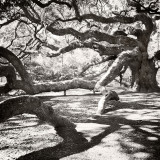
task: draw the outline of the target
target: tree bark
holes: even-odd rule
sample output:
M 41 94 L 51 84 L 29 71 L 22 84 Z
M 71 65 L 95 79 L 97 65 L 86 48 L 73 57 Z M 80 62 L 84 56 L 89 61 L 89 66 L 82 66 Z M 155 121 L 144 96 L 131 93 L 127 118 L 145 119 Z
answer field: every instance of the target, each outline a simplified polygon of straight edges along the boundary
M 137 81 L 136 79 L 137 83 L 136 90 L 140 92 L 153 92 L 160 91 L 160 87 L 159 89 L 158 84 L 156 78 L 157 73 L 158 69 L 154 67 L 156 66 L 155 65 L 153 61 L 151 60 L 153 59 L 148 60 L 150 59 L 143 59 L 140 70 L 139 71 L 139 76 L 137 76 Z
M 8 60 L 14 67 L 20 76 L 22 81 L 23 83 L 24 81 L 27 90 L 29 94 L 33 94 L 34 92 L 33 84 L 31 79 L 29 75 L 24 66 L 18 57 L 9 50 L 3 47 L 0 47 L 0 57 L 2 57 Z
M 76 79 L 62 81 L 58 82 L 52 82 L 48 83 L 36 84 L 34 85 L 36 93 L 46 92 L 53 91 L 55 92 L 64 91 L 71 89 L 75 89 L 80 88 L 84 89 L 93 90 L 96 83 L 96 81 L 90 81 L 82 79 L 74 78 Z
M 4 101 L 0 103 L 0 123 L 4 122 L 5 121 L 9 118 L 13 117 L 13 116 L 25 113 L 33 114 L 37 116 L 40 120 L 44 121 L 54 126 L 55 127 L 68 127 L 75 128 L 75 125 L 67 119 L 56 114 L 52 107 L 50 106 L 48 106 L 41 102 L 39 98 L 31 96 L 22 96 L 20 97 L 12 98 Z
M 92 80 L 86 80 L 80 79 L 76 78 L 78 79 L 67 80 L 58 82 L 50 82 L 38 84 L 33 84 L 32 87 L 34 88 L 34 92 L 28 88 L 28 84 L 27 83 L 20 80 L 16 80 L 13 85 L 8 92 L 11 90 L 12 89 L 20 89 L 24 91 L 28 94 L 36 94 L 44 92 L 52 92 L 50 91 L 56 92 L 65 91 L 71 89 L 76 89 L 80 88 L 83 89 L 94 90 L 94 87 L 96 83 L 96 81 Z M 3 93 L 7 93 L 7 92 L 3 92 L 3 90 L 2 91 L 0 87 L 1 92 L 0 93 L 2 92 Z
M 0 68 L 0 77 L 4 77 L 2 76 L 6 77 L 7 82 L 4 86 L 0 86 L 0 94 L 7 93 L 12 90 L 13 85 L 16 80 L 16 74 L 14 68 L 11 66 L 3 66 L 1 67 Z
M 102 76 L 102 78 L 96 83 L 95 90 L 100 90 L 102 93 L 103 88 L 109 83 L 113 80 L 119 75 L 120 75 L 121 69 L 122 71 L 123 66 L 129 66 L 131 62 L 135 62 L 140 60 L 141 58 L 139 49 L 137 47 L 132 51 L 125 51 L 120 54 L 117 58 L 111 65 L 104 76 Z

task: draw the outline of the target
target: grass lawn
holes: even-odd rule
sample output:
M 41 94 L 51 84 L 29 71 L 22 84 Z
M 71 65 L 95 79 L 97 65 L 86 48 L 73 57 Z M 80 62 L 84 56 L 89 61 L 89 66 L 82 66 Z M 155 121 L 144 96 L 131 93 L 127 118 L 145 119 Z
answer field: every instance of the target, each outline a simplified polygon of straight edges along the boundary
M 39 159 L 86 160 L 127 160 L 138 159 L 149 160 L 160 159 L 160 106 L 159 108 L 160 100 L 160 93 L 135 93 L 131 92 L 127 93 L 120 87 L 115 90 L 119 93 L 121 103 L 122 102 L 126 102 L 130 104 L 128 107 L 123 107 L 108 111 L 102 116 L 95 119 L 93 116 L 96 110 L 98 102 L 101 96 L 100 94 L 93 95 L 92 91 L 84 90 L 73 90 L 67 91 L 67 96 L 63 96 L 63 92 L 55 93 L 52 92 L 35 95 L 40 97 L 42 101 L 48 105 L 53 106 L 57 113 L 69 119 L 77 125 L 75 133 L 69 135 L 70 138 L 74 137 L 74 134 L 79 134 L 80 138 L 77 142 L 61 142 L 64 140 L 57 135 L 53 127 L 47 124 L 42 123 L 33 115 L 25 114 L 13 117 L 8 120 L 4 123 L 0 124 L 0 160 L 27 159 Z

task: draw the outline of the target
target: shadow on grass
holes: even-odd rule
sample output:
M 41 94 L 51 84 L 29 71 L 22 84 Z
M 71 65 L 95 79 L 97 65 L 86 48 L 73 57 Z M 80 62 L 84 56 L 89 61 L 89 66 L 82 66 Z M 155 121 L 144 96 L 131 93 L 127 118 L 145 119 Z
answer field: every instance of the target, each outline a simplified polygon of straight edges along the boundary
M 158 106 L 150 105 L 143 105 L 132 103 L 127 103 L 117 102 L 122 105 L 119 107 L 112 107 L 105 110 L 105 114 L 102 116 L 92 117 L 94 118 L 90 119 L 86 112 L 87 112 L 86 104 L 95 105 L 95 100 L 93 100 L 93 96 L 91 96 L 92 101 L 88 100 L 75 100 L 84 103 L 79 106 L 74 106 L 74 110 L 69 108 L 66 106 L 67 110 L 67 114 L 63 106 L 63 111 L 67 118 L 72 119 L 71 117 L 79 114 L 79 119 L 86 118 L 85 123 L 104 124 L 110 126 L 104 130 L 99 134 L 92 137 L 90 141 L 87 140 L 82 132 L 77 132 L 77 130 L 69 128 L 56 128 L 57 134 L 63 138 L 64 141 L 53 147 L 50 147 L 33 152 L 25 155 L 18 158 L 18 160 L 41 160 L 39 159 L 48 160 L 58 160 L 64 157 L 68 156 L 85 151 L 101 143 L 102 139 L 115 132 L 119 134 L 122 138 L 117 140 L 121 147 L 121 152 L 128 154 L 134 159 L 156 160 L 160 159 L 160 125 L 160 109 Z M 82 117 L 82 110 L 79 110 L 79 107 L 84 108 L 84 117 Z M 154 97 L 152 93 L 149 97 L 152 99 Z M 54 97 L 48 97 L 47 101 Z M 135 115 L 139 115 L 138 119 Z M 73 105 L 78 104 L 73 102 Z M 69 100 L 66 98 L 65 102 Z
M 64 128 L 56 128 L 57 132 L 58 135 L 62 137 L 63 137 L 64 141 L 56 146 L 52 147 L 50 147 L 37 151 L 33 152 L 23 156 L 20 157 L 16 160 L 29 160 L 27 159 L 34 160 L 41 160 L 39 159 L 48 160 L 52 159 L 54 160 L 58 160 L 61 158 L 78 153 L 82 152 L 99 144 L 103 138 L 107 136 L 109 134 L 119 129 L 120 126 L 118 124 L 114 124 L 99 134 L 91 138 L 91 140 L 89 141 L 85 138 L 81 132 L 77 132 L 76 129 Z M 89 121 L 92 122 L 94 121 Z
M 97 117 L 96 119 L 88 119 L 88 123 L 103 124 L 107 124 L 110 126 L 109 127 L 99 134 L 91 138 L 91 141 L 88 141 L 81 132 L 77 132 L 76 130 L 67 128 L 58 128 L 56 129 L 59 136 L 63 137 L 64 141 L 56 146 L 52 147 L 50 147 L 33 152 L 23 156 L 19 157 L 18 160 L 41 160 L 39 159 L 48 160 L 52 159 L 54 160 L 58 160 L 61 158 L 68 156 L 85 151 L 99 144 L 103 138 L 112 133 L 116 132 L 124 136 L 124 138 L 119 140 L 122 150 L 121 152 L 123 152 L 127 154 L 132 154 L 135 159 L 140 157 L 135 157 L 138 156 L 142 156 L 139 158 L 144 159 L 153 160 L 160 159 L 160 155 L 159 151 L 160 147 L 160 136 L 156 133 L 159 133 L 160 129 L 160 121 L 156 119 L 155 122 L 148 121 L 142 120 L 130 120 L 122 117 L 116 116 L 105 116 L 101 117 Z M 123 126 L 130 126 L 133 130 L 126 135 L 126 130 L 122 129 L 121 130 L 121 126 L 123 128 Z M 149 126 L 152 126 L 152 131 L 148 131 L 142 128 L 145 126 L 147 127 L 145 128 L 149 128 Z M 143 148 L 139 148 L 139 145 L 143 146 L 141 147 Z M 127 136 L 127 140 L 126 142 L 126 138 Z M 153 128 L 154 125 L 154 130 Z
M 160 158 L 160 133 L 160 119 L 152 119 L 152 121 L 140 120 L 131 120 L 123 118 L 117 118 L 116 116 L 117 121 L 125 126 L 130 126 L 132 129 L 132 131 L 128 133 L 127 134 L 122 131 L 120 132 L 123 133 L 123 137 L 119 142 L 123 151 L 124 152 L 131 155 L 135 159 L 155 160 L 159 160 Z

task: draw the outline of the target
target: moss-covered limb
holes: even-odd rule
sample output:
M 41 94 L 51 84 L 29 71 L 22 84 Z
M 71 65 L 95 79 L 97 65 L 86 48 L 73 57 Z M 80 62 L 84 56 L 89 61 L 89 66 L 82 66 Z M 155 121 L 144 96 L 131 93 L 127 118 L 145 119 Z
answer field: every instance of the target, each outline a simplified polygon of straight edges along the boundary
M 1 89 L 0 87 L 0 93 L 7 93 L 13 89 L 20 89 L 24 91 L 28 94 L 32 95 L 44 92 L 52 92 L 50 91 L 56 92 L 65 91 L 71 89 L 77 89 L 79 88 L 84 89 L 93 90 L 96 83 L 96 81 L 92 80 L 87 80 L 79 78 L 74 78 L 76 79 L 62 81 L 56 82 L 45 82 L 37 84 L 33 84 L 34 91 L 32 90 L 31 89 L 29 84 L 23 81 L 19 80 L 14 81 L 14 84 L 8 89 L 8 85 L 5 87 L 4 85 Z
M 20 97 L 12 98 L 4 101 L 0 103 L 0 123 L 1 123 L 14 116 L 17 115 L 25 113 L 33 114 L 37 116 L 39 119 L 47 122 L 55 127 L 70 127 L 75 128 L 75 125 L 67 119 L 58 115 L 58 114 L 54 112 L 54 109 L 50 106 L 45 105 L 43 102 L 41 102 L 39 98 L 31 96 L 22 96 Z
M 37 93 L 46 92 L 55 91 L 53 92 L 65 91 L 71 89 L 75 89 L 79 88 L 93 90 L 96 83 L 96 81 L 91 81 L 78 78 L 75 79 L 69 80 L 68 80 L 57 82 L 44 83 L 40 84 L 36 84 L 34 85 L 36 92 Z
M 16 80 L 15 73 L 12 77 L 12 73 L 10 74 L 6 76 L 9 76 L 9 83 L 7 83 L 7 85 L 0 88 L 0 93 L 6 93 L 13 89 L 19 89 L 23 90 L 28 94 L 34 94 L 38 93 L 54 91 L 53 92 L 65 91 L 71 89 L 75 89 L 79 88 L 93 90 L 96 82 L 94 81 L 86 80 L 79 78 L 74 78 L 76 79 L 62 81 L 56 82 L 45 82 L 37 84 L 32 84 L 32 89 L 28 83 L 22 80 Z M 3 75 L 4 76 L 8 73 L 5 69 L 5 73 Z M 1 72 L 0 75 L 1 77 L 3 72 Z M 11 70 L 11 71 L 15 70 L 12 68 L 13 70 Z M 13 81 L 11 80 L 14 79 Z M 11 82 L 13 83 L 10 83 Z
M 118 74 L 119 76 L 121 69 L 122 71 L 123 66 L 127 66 L 128 64 L 128 67 L 130 63 L 134 61 L 138 61 L 140 55 L 139 50 L 137 47 L 132 51 L 126 51 L 122 52 L 112 64 L 102 78 L 96 83 L 95 90 L 100 90 L 109 83 L 117 77 Z

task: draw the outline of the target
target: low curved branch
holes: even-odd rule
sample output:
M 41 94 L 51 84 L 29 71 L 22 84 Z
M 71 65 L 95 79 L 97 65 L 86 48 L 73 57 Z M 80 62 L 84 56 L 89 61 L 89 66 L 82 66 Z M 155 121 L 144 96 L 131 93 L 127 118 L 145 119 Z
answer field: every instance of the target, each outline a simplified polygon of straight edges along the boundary
M 9 118 L 13 117 L 13 116 L 25 113 L 33 114 L 37 116 L 40 120 L 45 121 L 52 125 L 56 128 L 57 127 L 62 127 L 75 128 L 75 125 L 67 119 L 56 114 L 54 110 L 51 106 L 48 106 L 41 102 L 39 98 L 30 96 L 20 96 L 22 97 L 18 97 L 6 100 L 0 103 L 0 123 L 4 122 L 5 121 Z
M 21 89 L 25 91 L 26 93 L 30 94 L 34 94 L 44 92 L 53 91 L 57 92 L 61 91 L 65 91 L 69 89 L 81 88 L 86 89 L 93 90 L 96 82 L 94 81 L 89 81 L 81 79 L 76 79 L 64 81 L 58 82 L 49 83 L 35 84 L 31 81 L 29 76 L 23 65 L 19 59 L 10 51 L 9 50 L 2 47 L 0 47 L 0 56 L 1 56 L 7 59 L 15 68 L 18 72 L 22 79 L 23 80 L 14 80 L 13 85 L 9 87 L 11 87 L 11 89 Z
M 8 62 L 10 62 L 14 67 L 19 74 L 23 82 L 25 82 L 27 85 L 28 90 L 30 90 L 30 92 L 28 93 L 32 94 L 34 93 L 34 89 L 32 83 L 32 81 L 28 73 L 20 60 L 20 59 L 9 50 L 5 48 L 1 47 L 0 48 L 0 57 L 2 57 L 8 60 Z
M 84 89 L 93 90 L 96 83 L 96 81 L 90 81 L 78 78 L 74 78 L 76 79 L 62 81 L 58 82 L 45 83 L 39 84 L 35 84 L 34 86 L 37 93 L 46 92 L 54 91 L 55 92 L 65 91 L 71 89 L 75 89 L 79 88 Z
M 35 84 L 33 84 L 34 92 L 29 88 L 28 83 L 25 82 L 20 80 L 16 80 L 14 83 L 14 84 L 11 89 L 20 89 L 24 91 L 28 94 L 36 94 L 46 92 L 51 92 L 51 91 L 55 92 L 66 91 L 70 89 L 77 89 L 79 88 L 84 89 L 93 90 L 96 83 L 96 81 L 92 80 L 87 80 L 79 78 L 74 78 L 76 79 L 62 81 L 56 82 L 46 82 Z
M 15 68 L 20 75 L 22 79 L 22 80 L 27 81 L 29 78 L 29 76 L 22 63 L 17 57 L 17 56 L 13 54 L 10 50 L 6 49 L 7 48 L 0 47 L 0 56 L 8 60 Z

